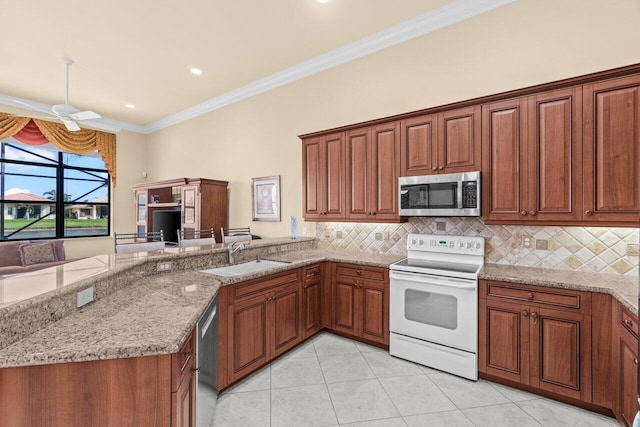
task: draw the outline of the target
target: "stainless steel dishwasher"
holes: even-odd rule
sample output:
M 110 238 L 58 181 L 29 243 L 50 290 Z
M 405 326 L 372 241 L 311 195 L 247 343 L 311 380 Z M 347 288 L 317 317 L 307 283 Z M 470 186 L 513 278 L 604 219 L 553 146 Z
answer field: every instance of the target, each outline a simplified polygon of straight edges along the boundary
M 218 338 L 218 298 L 217 294 L 200 318 L 197 324 L 197 365 L 196 380 L 197 384 L 196 399 L 196 427 L 210 427 L 215 411 L 217 396 L 217 368 Z

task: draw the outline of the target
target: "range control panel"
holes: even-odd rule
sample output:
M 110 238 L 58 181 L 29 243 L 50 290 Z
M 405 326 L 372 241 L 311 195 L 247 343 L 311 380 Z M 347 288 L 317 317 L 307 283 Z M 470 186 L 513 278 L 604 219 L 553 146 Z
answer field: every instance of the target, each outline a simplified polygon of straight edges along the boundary
M 418 251 L 442 253 L 471 254 L 469 255 L 483 255 L 485 243 L 483 237 L 459 236 L 427 235 L 423 234 L 410 234 L 408 238 L 407 247 L 408 251 Z

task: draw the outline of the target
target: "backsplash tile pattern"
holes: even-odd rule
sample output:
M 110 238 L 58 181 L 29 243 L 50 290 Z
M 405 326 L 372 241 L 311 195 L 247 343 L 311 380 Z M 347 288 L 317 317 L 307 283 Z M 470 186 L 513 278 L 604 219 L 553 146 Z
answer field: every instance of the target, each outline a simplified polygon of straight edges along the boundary
M 597 272 L 630 276 L 639 276 L 639 258 L 638 254 L 639 228 L 577 227 L 543 226 L 486 225 L 480 219 L 474 218 L 425 218 L 410 218 L 408 223 L 397 224 L 318 223 L 316 229 L 318 247 L 390 254 L 406 254 L 407 235 L 411 233 L 453 235 L 480 236 L 485 237 L 486 245 L 485 262 L 499 264 L 579 271 Z M 531 235 L 535 242 L 532 248 L 524 248 L 522 242 L 523 235 Z M 447 231 L 437 231 L 443 228 L 443 223 Z

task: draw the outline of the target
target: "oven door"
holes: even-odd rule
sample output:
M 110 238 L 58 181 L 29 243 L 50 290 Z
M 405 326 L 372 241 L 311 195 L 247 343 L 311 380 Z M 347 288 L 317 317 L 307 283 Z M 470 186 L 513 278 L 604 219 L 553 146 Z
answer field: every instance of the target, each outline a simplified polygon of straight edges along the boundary
M 390 328 L 391 332 L 440 344 L 471 352 L 477 352 L 477 308 L 478 300 L 476 279 L 451 278 L 425 274 L 396 271 L 390 271 Z

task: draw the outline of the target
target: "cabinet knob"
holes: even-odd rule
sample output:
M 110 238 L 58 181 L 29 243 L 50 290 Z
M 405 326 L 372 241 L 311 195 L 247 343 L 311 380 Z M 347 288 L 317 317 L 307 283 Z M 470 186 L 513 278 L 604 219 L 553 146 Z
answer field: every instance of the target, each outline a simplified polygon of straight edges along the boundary
M 625 319 L 624 318 L 624 322 L 627 326 L 632 327 L 633 327 L 633 322 L 631 320 Z
M 362 275 L 362 271 L 361 270 L 357 270 L 356 273 L 357 275 L 361 276 Z
M 442 166 L 441 166 L 437 169 L 442 170 L 445 168 Z
M 432 170 L 432 171 L 436 171 L 437 169 L 437 167 L 433 167 Z
M 529 215 L 534 216 L 536 215 L 536 211 L 532 210 L 533 211 L 529 211 Z
M 531 317 L 533 320 L 533 324 L 537 324 L 538 318 L 538 314 L 534 312 L 532 314 L 531 312 Z
M 529 314 L 527 310 L 523 310 L 521 314 L 525 317 L 527 317 Z
M 533 293 L 529 292 L 528 294 L 527 292 L 527 299 L 532 300 L 533 298 Z
M 523 216 L 526 216 L 527 214 L 528 213 L 524 210 L 523 210 L 519 213 Z
M 634 358 L 634 364 L 637 365 L 638 365 L 638 359 L 636 358 Z
M 590 216 L 594 215 L 593 214 L 593 211 L 589 210 L 586 210 L 585 213 L 585 215 Z

